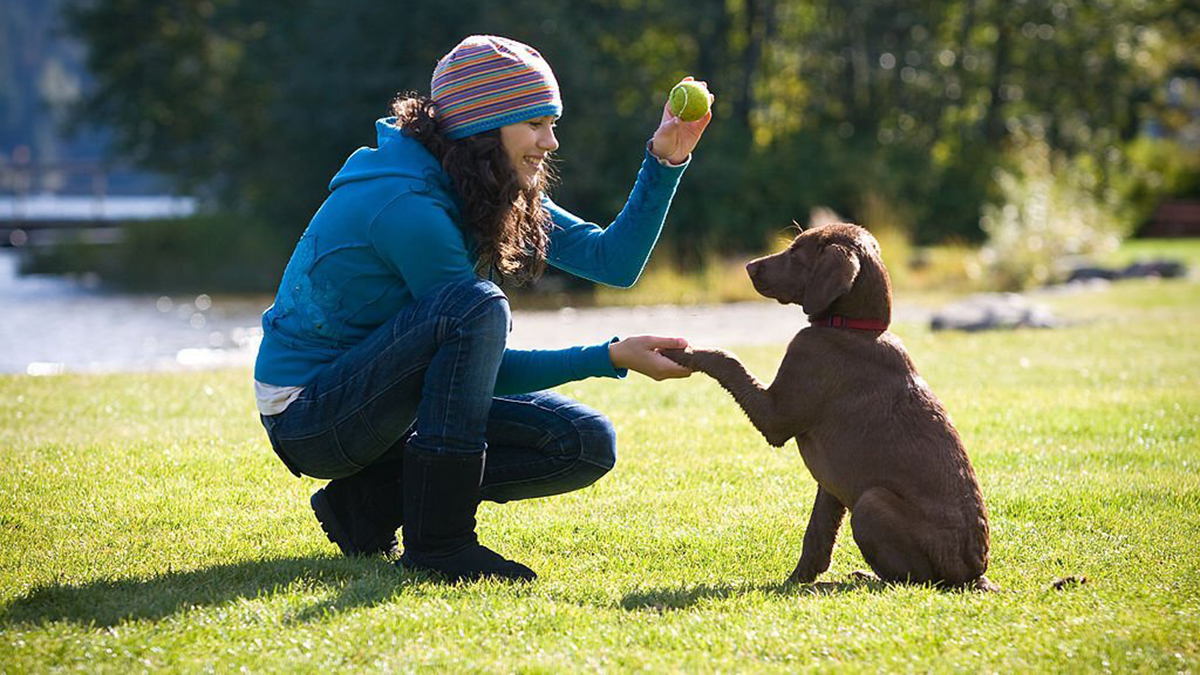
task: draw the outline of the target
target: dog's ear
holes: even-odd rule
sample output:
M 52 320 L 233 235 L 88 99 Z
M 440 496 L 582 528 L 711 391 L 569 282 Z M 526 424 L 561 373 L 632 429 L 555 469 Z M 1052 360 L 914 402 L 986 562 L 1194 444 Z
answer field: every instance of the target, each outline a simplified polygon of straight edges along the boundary
M 827 311 L 836 299 L 849 291 L 860 269 L 860 262 L 856 253 L 847 247 L 837 244 L 829 244 L 821 251 L 812 267 L 809 279 L 804 291 L 802 304 L 806 315 L 820 315 Z

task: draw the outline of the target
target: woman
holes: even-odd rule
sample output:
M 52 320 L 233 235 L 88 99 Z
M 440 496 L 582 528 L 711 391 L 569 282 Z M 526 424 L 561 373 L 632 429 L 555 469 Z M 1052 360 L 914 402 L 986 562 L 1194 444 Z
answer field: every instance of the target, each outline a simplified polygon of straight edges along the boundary
M 330 183 L 331 192 L 300 239 L 286 269 L 274 304 L 263 315 L 264 336 L 255 369 L 257 403 L 274 450 L 294 474 L 333 479 L 312 497 L 311 506 L 328 537 L 347 555 L 395 551 L 395 531 L 402 525 L 405 568 L 431 570 L 453 580 L 483 577 L 535 579 L 535 572 L 477 543 L 474 514 L 481 499 L 499 502 L 557 494 L 587 486 L 611 469 L 615 461 L 615 432 L 605 416 L 547 389 L 587 377 L 623 377 L 629 368 L 659 380 L 691 374 L 659 354 L 658 349 L 687 346 L 683 339 L 640 336 L 559 350 L 515 350 L 504 347 L 511 320 L 507 300 L 493 279 L 521 282 L 536 278 L 547 264 L 608 285 L 629 286 L 636 281 L 658 237 L 679 177 L 711 116 L 686 124 L 665 111 L 625 208 L 607 229 L 582 221 L 547 198 L 548 156 L 558 148 L 553 126 L 562 109 L 557 82 L 542 56 L 526 45 L 500 37 L 471 36 L 440 60 L 433 72 L 431 98 L 408 95 L 393 100 L 393 117 L 377 121 L 378 146 L 355 151 Z

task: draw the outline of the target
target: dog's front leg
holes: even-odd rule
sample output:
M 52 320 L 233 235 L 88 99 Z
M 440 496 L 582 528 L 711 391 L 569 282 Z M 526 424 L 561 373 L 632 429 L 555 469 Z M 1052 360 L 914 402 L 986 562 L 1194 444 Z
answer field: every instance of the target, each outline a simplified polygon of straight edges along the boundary
M 816 497 L 804 538 L 801 557 L 795 569 L 787 581 L 798 583 L 810 583 L 828 569 L 837 534 L 847 509 L 836 497 L 818 485 Z
M 753 376 L 735 356 L 725 351 L 713 349 L 662 350 L 662 354 L 686 367 L 703 372 L 713 378 L 732 395 L 755 427 L 763 434 L 769 444 L 776 447 L 781 447 L 796 434 L 780 416 L 769 389 Z

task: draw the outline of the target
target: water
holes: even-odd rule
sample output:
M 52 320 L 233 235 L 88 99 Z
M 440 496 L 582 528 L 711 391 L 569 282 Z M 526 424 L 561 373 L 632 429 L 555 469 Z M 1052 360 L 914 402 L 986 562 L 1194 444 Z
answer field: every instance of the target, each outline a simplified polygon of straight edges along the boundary
M 261 339 L 260 315 L 271 299 L 114 293 L 101 290 L 94 279 L 17 275 L 16 251 L 0 249 L 0 373 L 51 375 L 67 372 L 99 372 L 251 366 Z M 765 301 L 721 305 L 588 308 L 514 312 L 513 329 L 508 342 L 511 347 L 549 349 L 602 342 L 612 337 L 645 334 L 685 337 L 696 346 L 734 347 L 757 344 L 785 345 L 805 321 L 799 308 Z M 896 308 L 897 321 L 925 320 L 920 312 Z
M 0 250 L 0 373 L 50 375 L 65 372 L 99 372 L 173 369 L 251 364 L 261 336 L 260 315 L 268 300 L 212 299 L 205 295 L 187 297 L 113 293 L 100 289 L 95 279 L 17 274 L 17 253 L 10 250 Z

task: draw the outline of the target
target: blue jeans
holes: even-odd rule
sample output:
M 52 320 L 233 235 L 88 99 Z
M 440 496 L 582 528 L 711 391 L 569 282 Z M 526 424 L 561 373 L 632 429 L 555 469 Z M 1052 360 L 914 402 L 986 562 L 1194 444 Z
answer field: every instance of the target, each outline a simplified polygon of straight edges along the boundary
M 495 284 L 479 279 L 449 284 L 416 301 L 332 363 L 281 414 L 261 417 L 275 451 L 293 473 L 331 479 L 348 476 L 376 463 L 400 459 L 406 443 L 428 453 L 487 453 L 481 491 L 483 499 L 499 502 L 557 494 L 586 487 L 608 472 L 615 465 L 616 439 L 612 424 L 603 414 L 552 391 L 493 397 L 494 386 L 511 321 L 507 299 Z

